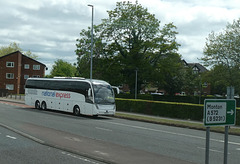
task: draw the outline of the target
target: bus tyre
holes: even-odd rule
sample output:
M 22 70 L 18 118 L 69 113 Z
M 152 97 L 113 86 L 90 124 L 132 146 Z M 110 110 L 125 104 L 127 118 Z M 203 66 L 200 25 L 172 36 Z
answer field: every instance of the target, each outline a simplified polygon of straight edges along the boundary
M 35 103 L 35 107 L 36 109 L 40 109 L 40 102 L 37 100 Z
M 80 114 L 80 110 L 79 106 L 75 105 L 77 106 L 74 106 L 73 113 L 74 115 L 79 116 Z
M 43 101 L 41 105 L 41 109 L 43 110 L 47 110 L 47 106 L 45 101 Z

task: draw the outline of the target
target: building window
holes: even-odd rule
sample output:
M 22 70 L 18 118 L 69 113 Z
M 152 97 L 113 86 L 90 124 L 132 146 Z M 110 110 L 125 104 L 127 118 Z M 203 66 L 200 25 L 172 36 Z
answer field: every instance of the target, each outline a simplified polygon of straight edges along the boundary
M 193 67 L 193 74 L 198 74 L 199 71 L 197 67 Z
M 31 77 L 36 78 L 40 78 L 40 75 L 34 75 Z
M 33 70 L 40 70 L 40 65 L 33 65 Z
M 29 69 L 30 68 L 29 64 L 24 64 L 24 69 Z
M 14 74 L 12 73 L 6 73 L 6 79 L 14 79 Z
M 14 67 L 14 62 L 6 62 L 6 67 Z
M 6 84 L 6 89 L 10 90 L 14 90 L 14 84 Z
M 24 75 L 24 79 L 28 79 L 29 77 L 29 75 Z

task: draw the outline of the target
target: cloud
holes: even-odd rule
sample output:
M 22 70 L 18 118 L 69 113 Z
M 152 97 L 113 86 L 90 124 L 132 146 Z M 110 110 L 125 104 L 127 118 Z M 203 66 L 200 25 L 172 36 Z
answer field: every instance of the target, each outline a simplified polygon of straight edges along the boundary
M 82 29 L 87 29 L 91 24 L 91 8 L 86 5 L 90 4 L 94 5 L 94 24 L 100 24 L 101 20 L 108 17 L 107 10 L 113 10 L 119 0 L 113 0 L 109 1 L 101 0 L 23 0 L 12 0 L 10 1 L 0 1 L 1 10 L 0 25 L 0 46 L 5 46 L 12 42 L 17 42 L 24 51 L 31 51 L 39 56 L 39 60 L 49 66 L 56 60 L 60 58 L 64 59 L 72 63 L 76 62 L 75 48 L 76 41 Z M 167 23 L 173 22 L 177 27 L 178 34 L 177 41 L 182 45 L 178 50 L 188 62 L 199 62 L 198 58 L 201 58 L 206 39 L 211 31 L 219 31 L 225 28 L 227 23 L 239 18 L 240 16 L 240 3 L 236 0 L 201 0 L 151 0 L 139 0 L 137 1 L 160 21 L 162 26 Z M 136 0 L 129 0 L 134 3 Z
M 156 17 L 161 20 L 162 24 L 173 22 L 177 26 L 177 30 L 179 33 L 177 37 L 178 42 L 182 45 L 179 49 L 180 53 L 182 54 L 183 58 L 190 62 L 200 62 L 198 59 L 202 58 L 203 53 L 203 49 L 205 45 L 206 39 L 209 33 L 213 31 L 217 32 L 224 29 L 228 22 L 232 22 L 234 19 L 238 19 L 240 16 L 239 2 L 235 1 L 231 1 L 215 0 L 210 1 L 184 0 L 178 1 L 180 0 L 162 1 L 154 0 L 149 3 L 145 3 L 145 4 L 151 13 L 156 13 Z

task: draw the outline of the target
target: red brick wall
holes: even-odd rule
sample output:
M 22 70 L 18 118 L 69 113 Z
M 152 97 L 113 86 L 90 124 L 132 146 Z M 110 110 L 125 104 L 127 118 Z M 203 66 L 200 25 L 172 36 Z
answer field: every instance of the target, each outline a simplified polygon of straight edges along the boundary
M 22 60 L 21 75 L 21 81 L 20 86 L 21 84 L 21 88 L 20 92 L 23 93 L 24 93 L 24 87 L 26 80 L 25 78 L 24 80 L 24 76 L 27 75 L 30 77 L 38 76 L 39 77 L 44 77 L 45 75 L 45 66 L 25 56 L 22 56 Z M 33 70 L 33 66 L 36 65 L 40 65 L 40 70 Z M 29 69 L 26 69 L 25 66 L 26 64 L 29 65 Z
M 18 67 L 19 54 L 17 51 L 17 53 L 10 55 L 8 55 L 0 59 L 0 88 L 6 89 L 6 84 L 14 84 L 14 90 L 9 92 L 13 93 L 17 93 L 18 92 L 17 87 L 18 89 L 18 78 L 19 74 Z M 6 79 L 6 74 L 8 73 L 12 73 L 14 74 L 14 78 L 12 79 Z M 14 62 L 14 67 L 7 67 L 6 64 L 8 62 Z
M 24 75 L 28 75 L 30 77 L 36 76 L 40 77 L 44 77 L 45 73 L 45 65 L 42 64 L 30 58 L 23 55 L 18 51 L 17 52 L 4 56 L 5 57 L 0 57 L 0 88 L 4 89 L 6 88 L 6 84 L 14 84 L 14 90 L 8 92 L 18 94 L 23 94 L 24 92 L 24 87 L 26 80 L 25 78 L 24 80 Z M 12 79 L 6 79 L 6 73 L 12 73 L 14 74 L 14 78 Z M 6 67 L 6 62 L 14 62 L 14 67 Z M 33 65 L 38 65 L 40 66 L 40 70 L 33 70 Z M 26 69 L 24 68 L 25 64 L 29 64 L 29 69 Z

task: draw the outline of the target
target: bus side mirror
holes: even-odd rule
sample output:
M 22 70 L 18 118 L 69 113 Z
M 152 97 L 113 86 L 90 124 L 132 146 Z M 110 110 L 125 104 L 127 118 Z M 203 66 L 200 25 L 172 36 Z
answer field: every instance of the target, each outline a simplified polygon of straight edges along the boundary
M 113 89 L 117 91 L 116 92 L 118 95 L 120 92 L 119 88 L 115 86 L 112 86 Z

